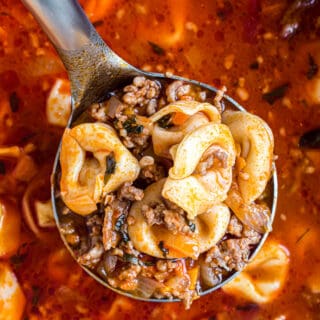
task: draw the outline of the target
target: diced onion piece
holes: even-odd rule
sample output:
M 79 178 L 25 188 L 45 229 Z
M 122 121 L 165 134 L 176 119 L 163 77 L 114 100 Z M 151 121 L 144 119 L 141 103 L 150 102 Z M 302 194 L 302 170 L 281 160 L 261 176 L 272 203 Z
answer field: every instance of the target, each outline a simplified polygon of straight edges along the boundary
M 54 219 L 52 205 L 51 200 L 44 202 L 39 201 L 35 201 L 35 209 L 39 226 L 44 228 L 53 227 L 55 226 L 55 221 Z
M 136 290 L 137 295 L 145 298 L 149 298 L 152 296 L 156 289 L 160 287 L 161 285 L 159 282 L 153 279 L 141 276 L 138 279 L 138 284 Z
M 46 109 L 47 119 L 50 124 L 59 126 L 64 127 L 66 126 L 71 112 L 71 100 L 70 85 L 68 80 L 62 79 L 57 79 L 50 92 L 47 100 Z

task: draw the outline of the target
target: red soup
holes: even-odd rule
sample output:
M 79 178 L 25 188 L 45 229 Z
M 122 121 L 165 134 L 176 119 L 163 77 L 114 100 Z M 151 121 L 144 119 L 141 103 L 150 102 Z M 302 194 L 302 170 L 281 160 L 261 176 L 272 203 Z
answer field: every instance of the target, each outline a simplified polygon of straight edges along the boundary
M 82 0 L 81 4 L 97 30 L 112 49 L 131 64 L 147 71 L 168 72 L 204 82 L 219 88 L 226 87 L 230 96 L 237 100 L 249 111 L 265 120 L 272 129 L 275 140 L 275 154 L 279 183 L 278 206 L 272 232 L 260 253 L 234 281 L 221 289 L 195 300 L 188 311 L 181 302 L 167 303 L 141 302 L 119 295 L 104 287 L 88 276 L 72 258 L 62 242 L 53 220 L 50 199 L 50 176 L 54 158 L 70 109 L 70 90 L 66 72 L 54 49 L 36 22 L 19 1 L 0 0 L 0 319 L 212 319 L 319 319 L 320 311 L 320 213 L 319 175 L 320 171 L 320 128 L 320 92 L 320 23 L 319 19 L 320 7 L 318 1 L 252 0 L 229 1 L 153 0 L 130 1 L 116 0 Z

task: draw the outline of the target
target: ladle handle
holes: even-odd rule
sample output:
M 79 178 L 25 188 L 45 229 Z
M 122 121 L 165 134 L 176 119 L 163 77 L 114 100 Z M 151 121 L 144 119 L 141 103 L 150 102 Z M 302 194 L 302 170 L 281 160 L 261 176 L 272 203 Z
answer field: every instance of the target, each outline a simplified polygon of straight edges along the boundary
M 62 61 L 67 69 L 71 84 L 73 103 L 74 108 L 80 106 L 84 108 L 89 104 L 96 102 L 94 97 L 101 98 L 103 92 L 114 89 L 128 74 L 136 74 L 138 70 L 126 62 L 110 49 L 101 38 L 89 20 L 76 0 L 21 0 L 24 4 L 31 12 L 46 33 L 57 50 Z
M 78 2 L 74 0 L 21 0 L 32 13 L 57 49 L 70 50 L 76 50 L 80 49 L 91 41 L 90 37 L 94 29 L 88 20 Z

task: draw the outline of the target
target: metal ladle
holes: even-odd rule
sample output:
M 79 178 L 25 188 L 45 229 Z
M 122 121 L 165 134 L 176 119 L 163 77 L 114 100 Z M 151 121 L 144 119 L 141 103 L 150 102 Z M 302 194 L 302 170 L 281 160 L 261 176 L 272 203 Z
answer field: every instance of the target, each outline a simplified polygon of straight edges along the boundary
M 122 59 L 107 46 L 88 19 L 76 0 L 21 0 L 31 12 L 46 33 L 56 49 L 67 70 L 71 84 L 72 104 L 72 112 L 68 123 L 68 127 L 92 104 L 106 100 L 108 93 L 122 87 L 131 82 L 135 76 L 142 76 L 163 81 L 181 80 L 187 83 L 197 86 L 210 92 L 214 95 L 219 91 L 212 86 L 196 81 L 174 76 L 167 77 L 162 74 L 145 72 L 134 67 Z M 59 190 L 59 160 L 60 148 L 59 146 L 53 170 L 51 193 L 55 220 L 60 231 L 61 213 L 57 204 L 57 190 Z M 80 265 L 84 270 L 101 284 L 118 293 L 126 296 L 142 300 L 155 302 L 174 301 L 179 300 L 155 299 L 151 298 L 147 299 L 122 291 L 111 286 L 103 279 L 87 267 Z M 271 192 L 270 206 L 271 210 L 270 222 L 272 223 L 275 215 L 278 191 L 276 170 L 274 165 L 273 177 L 270 182 Z M 235 272 L 219 284 L 200 293 L 200 295 L 205 295 L 221 287 L 235 277 L 240 272 Z M 246 110 L 229 96 L 224 95 L 224 102 L 227 107 L 244 111 Z M 251 258 L 259 251 L 268 236 L 267 231 L 252 254 Z M 72 255 L 76 260 L 73 250 L 66 241 L 64 235 L 60 232 L 62 240 Z

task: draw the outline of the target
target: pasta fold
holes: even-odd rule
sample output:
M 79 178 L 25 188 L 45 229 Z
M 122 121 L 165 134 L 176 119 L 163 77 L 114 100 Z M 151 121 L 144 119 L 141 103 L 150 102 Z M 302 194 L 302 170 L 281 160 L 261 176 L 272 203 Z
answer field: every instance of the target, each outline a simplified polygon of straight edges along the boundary
M 237 277 L 230 282 L 223 286 L 223 290 L 229 294 L 240 296 L 256 303 L 266 303 L 271 301 L 279 294 L 283 287 L 287 277 L 289 262 L 289 254 L 285 247 L 274 241 L 267 241 L 261 250 L 257 255 Z
M 130 210 L 129 216 L 133 217 L 134 223 L 128 226 L 128 230 L 129 236 L 135 248 L 142 252 L 158 258 L 164 258 L 164 253 L 159 244 L 160 242 L 168 251 L 165 258 L 179 258 L 190 257 L 196 259 L 201 253 L 206 251 L 217 243 L 222 238 L 226 231 L 230 218 L 230 213 L 228 207 L 223 204 L 219 204 L 210 208 L 204 213 L 196 217 L 193 221 L 195 225 L 195 230 L 192 235 L 182 234 L 174 234 L 163 226 L 159 225 L 149 225 L 146 221 L 142 213 L 142 207 L 145 205 L 153 205 L 162 203 L 163 199 L 160 195 L 166 179 L 162 179 L 146 188 L 144 198 L 140 201 L 134 202 Z
M 216 107 L 208 103 L 202 103 L 195 101 L 176 101 L 159 110 L 159 111 L 149 118 L 155 124 L 152 135 L 153 148 L 156 155 L 163 156 L 169 158 L 171 158 L 169 151 L 170 147 L 180 142 L 187 133 L 191 132 L 201 125 L 211 122 L 220 123 L 221 121 L 221 117 Z M 167 116 L 169 116 L 177 113 L 183 115 L 183 119 L 180 123 L 167 128 L 163 128 L 157 122 Z
M 228 127 L 222 124 L 208 123 L 187 134 L 178 146 L 173 147 L 171 150 L 173 155 L 174 165 L 169 171 L 169 176 L 164 186 L 162 193 L 163 197 L 173 202 L 186 211 L 189 219 L 193 219 L 198 215 L 205 212 L 214 205 L 218 204 L 225 200 L 232 181 L 232 170 L 235 160 L 235 147 L 232 135 Z M 202 162 L 206 162 L 209 156 L 213 156 L 213 158 L 218 160 L 203 172 L 199 168 Z
M 265 189 L 271 174 L 273 157 L 274 141 L 272 132 L 268 125 L 260 118 L 247 112 L 237 111 L 225 111 L 222 116 L 223 121 L 229 128 L 236 143 L 240 145 L 241 150 L 240 157 L 245 161 L 240 170 L 242 174 L 238 176 L 238 183 L 243 199 L 247 203 L 252 202 L 258 198 Z
M 60 158 L 61 170 L 62 173 L 60 182 L 61 194 L 63 200 L 70 209 L 79 214 L 86 215 L 92 213 L 96 208 L 96 204 L 101 201 L 101 197 L 115 190 L 125 182 L 130 182 L 135 180 L 139 173 L 140 168 L 137 160 L 123 145 L 112 128 L 105 124 L 99 123 L 85 123 L 77 126 L 71 129 L 67 129 L 63 135 Z M 86 157 L 87 152 L 92 153 L 93 158 Z

